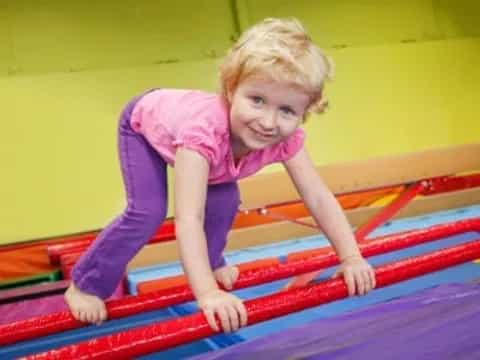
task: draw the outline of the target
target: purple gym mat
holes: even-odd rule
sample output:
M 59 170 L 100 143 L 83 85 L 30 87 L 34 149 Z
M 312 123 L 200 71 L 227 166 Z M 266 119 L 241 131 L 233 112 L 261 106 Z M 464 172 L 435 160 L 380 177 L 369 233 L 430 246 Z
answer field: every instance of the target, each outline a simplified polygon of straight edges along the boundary
M 67 309 L 63 294 L 68 285 L 68 281 L 53 282 L 26 287 L 8 290 L 1 293 L 0 300 L 5 301 L 10 297 L 16 300 L 15 302 L 0 304 L 0 324 L 5 324 L 27 319 L 38 316 L 47 315 L 56 312 L 62 311 Z M 123 285 L 119 285 L 110 299 L 120 298 L 124 296 L 124 290 Z M 23 300 L 20 298 L 23 296 Z
M 66 305 L 62 294 L 35 299 L 20 301 L 16 303 L 5 304 L 0 306 L 0 324 L 5 324 L 20 320 L 24 320 L 32 317 L 49 314 L 58 311 L 66 310 Z
M 381 359 L 414 359 L 418 360 L 429 359 L 480 359 L 480 284 L 448 284 L 425 290 L 412 295 L 334 317 L 314 321 L 305 326 L 289 329 L 277 334 L 248 341 L 223 349 L 190 358 L 195 360 L 277 359 L 339 360 L 356 359 L 374 360 Z

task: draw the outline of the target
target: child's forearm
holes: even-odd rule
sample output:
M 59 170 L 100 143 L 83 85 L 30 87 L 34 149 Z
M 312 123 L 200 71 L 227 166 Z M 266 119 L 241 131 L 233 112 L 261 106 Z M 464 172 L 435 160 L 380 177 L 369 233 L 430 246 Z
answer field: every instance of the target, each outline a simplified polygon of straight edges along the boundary
M 179 247 L 180 256 L 184 270 L 189 281 L 189 284 L 196 298 L 210 291 L 218 288 L 209 263 L 206 239 L 201 221 L 194 219 L 190 220 L 184 220 L 180 222 L 176 222 L 176 234 Z
M 361 255 L 357 243 L 347 219 L 343 211 L 335 197 L 323 183 L 321 188 L 313 199 L 306 199 L 306 204 L 315 220 L 317 224 L 322 230 L 333 246 L 341 261 L 349 257 Z

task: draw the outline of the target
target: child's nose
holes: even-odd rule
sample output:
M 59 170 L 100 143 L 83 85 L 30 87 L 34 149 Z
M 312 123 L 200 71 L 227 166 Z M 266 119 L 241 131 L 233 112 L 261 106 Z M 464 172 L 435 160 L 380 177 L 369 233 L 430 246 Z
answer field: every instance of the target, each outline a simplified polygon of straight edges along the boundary
M 276 120 L 276 114 L 273 110 L 272 112 L 266 112 L 262 117 L 260 123 L 261 127 L 265 130 L 271 130 L 275 128 Z

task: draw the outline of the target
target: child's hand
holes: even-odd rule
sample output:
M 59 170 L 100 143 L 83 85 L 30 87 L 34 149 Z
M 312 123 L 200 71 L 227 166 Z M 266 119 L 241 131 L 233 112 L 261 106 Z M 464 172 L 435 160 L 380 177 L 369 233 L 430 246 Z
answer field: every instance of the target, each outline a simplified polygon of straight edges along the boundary
M 215 314 L 217 314 L 220 320 L 224 332 L 228 332 L 235 331 L 247 324 L 247 311 L 242 301 L 234 295 L 219 289 L 214 289 L 204 294 L 198 298 L 198 306 L 202 309 L 211 328 L 215 331 L 220 331 L 215 319 Z
M 217 269 L 214 271 L 214 275 L 215 279 L 223 285 L 225 289 L 230 290 L 231 290 L 239 275 L 239 271 L 238 267 L 234 266 L 227 265 Z
M 107 311 L 104 302 L 96 296 L 85 293 L 79 290 L 72 282 L 64 295 L 66 303 L 67 303 L 74 318 L 80 321 L 99 325 L 107 319 Z
M 343 274 L 348 290 L 349 296 L 353 296 L 355 294 L 364 295 L 376 286 L 375 273 L 373 269 L 367 261 L 360 255 L 358 256 L 354 256 L 348 257 L 342 261 L 339 267 L 333 276 L 335 278 Z

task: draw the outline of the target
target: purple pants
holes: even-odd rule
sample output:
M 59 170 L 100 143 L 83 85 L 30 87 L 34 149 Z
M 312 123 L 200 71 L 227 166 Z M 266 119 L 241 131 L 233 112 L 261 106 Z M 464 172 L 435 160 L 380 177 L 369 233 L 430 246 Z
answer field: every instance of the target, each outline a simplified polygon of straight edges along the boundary
M 121 280 L 128 263 L 152 236 L 164 220 L 167 213 L 167 164 L 142 136 L 131 129 L 129 121 L 133 107 L 140 97 L 136 97 L 126 106 L 120 117 L 118 143 L 120 163 L 127 196 L 127 205 L 124 211 L 103 230 L 94 242 L 78 261 L 72 271 L 73 282 L 82 291 L 106 299 L 111 295 Z M 207 240 L 210 265 L 213 270 L 226 264 L 222 254 L 226 244 L 227 235 L 231 227 L 240 202 L 237 182 L 208 185 L 206 203 L 204 228 Z

